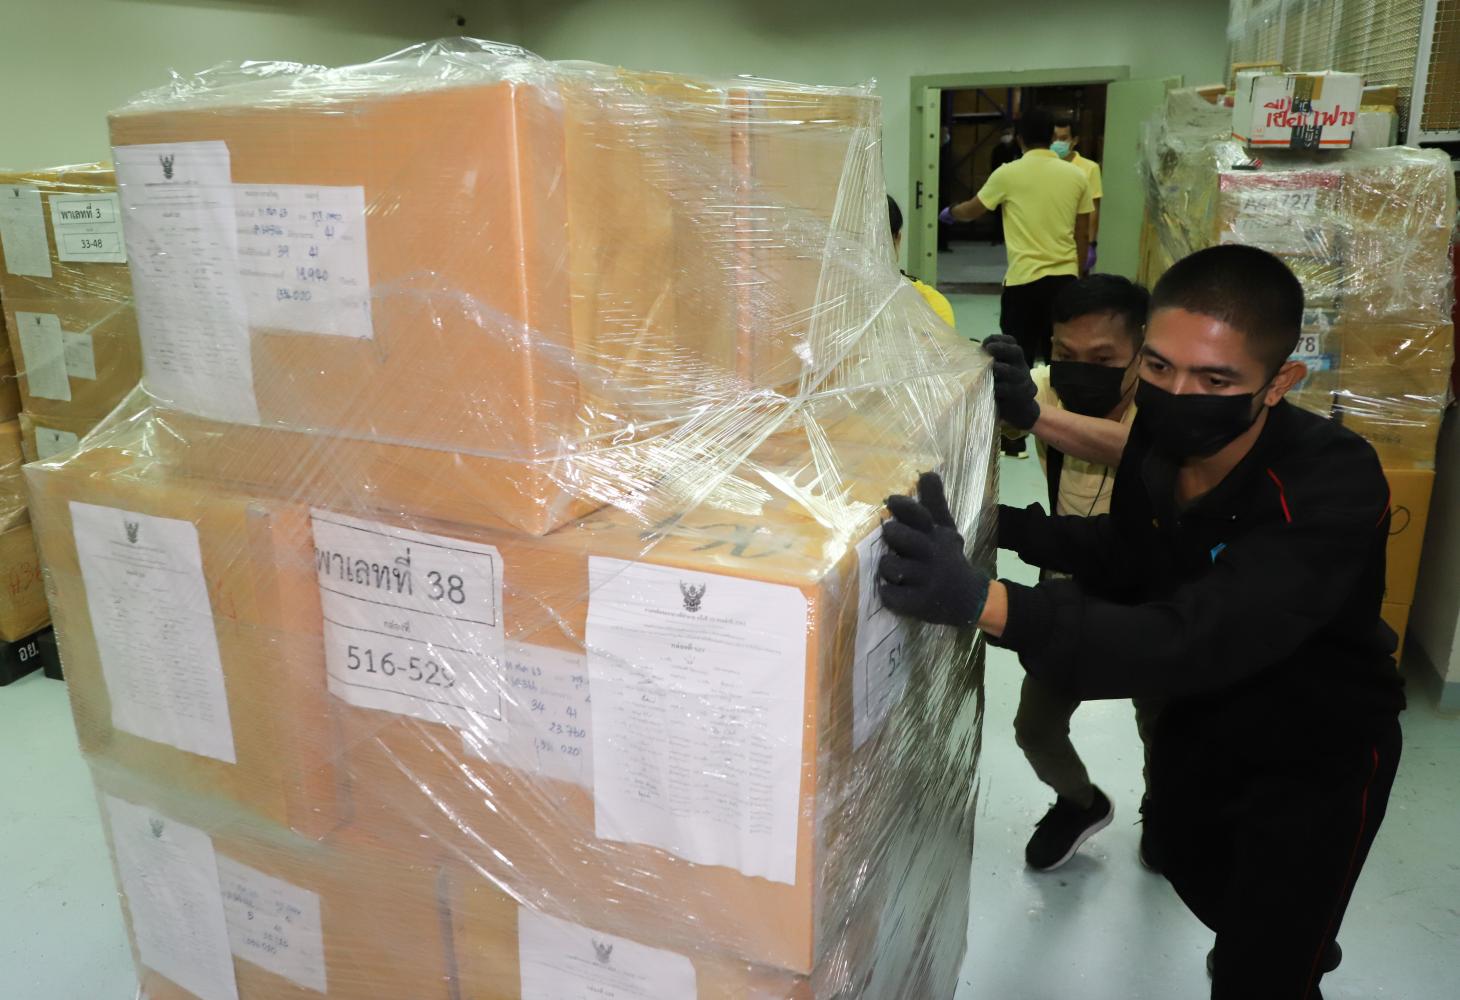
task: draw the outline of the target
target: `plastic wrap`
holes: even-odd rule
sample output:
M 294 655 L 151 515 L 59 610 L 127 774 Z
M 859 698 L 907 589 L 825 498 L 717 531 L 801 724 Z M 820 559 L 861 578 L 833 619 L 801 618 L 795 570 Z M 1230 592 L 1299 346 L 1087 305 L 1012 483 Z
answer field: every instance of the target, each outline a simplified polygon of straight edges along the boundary
M 900 621 L 879 606 L 873 580 L 883 499 L 941 470 L 972 557 L 992 560 L 995 418 L 985 357 L 946 328 L 894 265 L 881 175 L 880 108 L 870 92 L 738 79 L 728 83 L 544 61 L 518 49 L 463 41 L 418 47 L 366 66 L 338 70 L 259 64 L 208 73 L 135 100 L 111 118 L 145 369 L 143 387 L 73 452 L 26 468 L 81 745 L 96 777 L 144 989 L 149 997 L 674 998 L 949 997 L 965 950 L 983 655 L 978 635 Z
M 20 204 L 28 199 L 31 207 L 11 210 L 4 241 L 10 245 L 10 259 L 0 249 L 0 288 L 9 349 L 18 372 L 22 410 L 43 427 L 65 424 L 85 430 L 95 425 L 137 386 L 141 373 L 136 322 L 129 271 L 126 265 L 114 175 L 108 164 L 87 164 L 20 172 L 0 170 L 0 196 Z
M 1143 162 L 1147 188 L 1147 224 L 1144 255 L 1145 276 L 1152 282 L 1173 260 L 1215 243 L 1240 242 L 1263 247 L 1281 256 L 1304 283 L 1308 312 L 1298 355 L 1313 373 L 1293 398 L 1302 406 L 1341 419 L 1373 443 L 1387 469 L 1432 469 L 1440 418 L 1449 397 L 1449 376 L 1454 355 L 1452 274 L 1448 251 L 1456 222 L 1455 182 L 1450 162 L 1441 150 L 1400 147 L 1311 154 L 1263 150 L 1258 161 L 1231 137 L 1231 109 L 1211 106 L 1190 90 L 1171 93 L 1163 116 L 1148 127 Z

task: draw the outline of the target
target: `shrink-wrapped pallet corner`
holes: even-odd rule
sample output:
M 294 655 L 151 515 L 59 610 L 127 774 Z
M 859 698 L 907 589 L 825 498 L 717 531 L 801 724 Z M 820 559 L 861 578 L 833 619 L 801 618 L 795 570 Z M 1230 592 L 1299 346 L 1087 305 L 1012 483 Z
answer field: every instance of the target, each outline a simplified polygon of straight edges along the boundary
M 187 999 L 360 995 L 373 963 L 390 965 L 390 996 L 528 1000 L 588 995 L 675 1000 L 901 998 L 952 995 L 964 954 L 982 685 L 982 637 L 900 620 L 879 605 L 875 584 L 884 498 L 940 470 L 972 559 L 992 560 L 995 419 L 985 358 L 951 335 L 894 265 L 881 173 L 879 105 L 866 89 L 698 79 L 542 60 L 512 47 L 458 41 L 421 46 L 371 64 L 332 70 L 261 62 L 208 73 L 136 99 L 111 117 L 145 368 L 142 388 L 75 449 L 26 467 L 79 735 L 101 792 L 139 968 L 150 995 Z M 276 932 L 263 943 L 235 930 L 242 899 Z M 173 860 L 188 892 L 158 891 Z M 187 923 L 189 948 L 165 945 Z
M 1310 374 L 1288 397 L 1299 405 L 1340 421 L 1373 444 L 1394 494 L 1385 602 L 1402 626 L 1414 591 L 1434 475 L 1436 445 L 1443 412 L 1451 400 L 1450 375 L 1454 358 L 1452 239 L 1456 221 L 1455 177 L 1449 160 L 1440 150 L 1397 147 L 1318 153 L 1262 150 L 1258 159 L 1230 138 L 1225 110 L 1209 107 L 1192 91 L 1172 91 L 1163 112 L 1146 127 L 1142 161 L 1147 193 L 1143 275 L 1153 283 L 1171 263 L 1198 249 L 1224 242 L 1258 246 L 1280 256 L 1303 283 L 1307 307 L 1296 359 L 1305 363 Z
M 107 164 L 87 164 L 26 171 L 0 171 L 0 230 L 0 293 L 10 352 L 19 376 L 19 391 L 24 411 L 39 419 L 96 425 L 137 385 L 140 375 L 137 329 L 114 174 Z

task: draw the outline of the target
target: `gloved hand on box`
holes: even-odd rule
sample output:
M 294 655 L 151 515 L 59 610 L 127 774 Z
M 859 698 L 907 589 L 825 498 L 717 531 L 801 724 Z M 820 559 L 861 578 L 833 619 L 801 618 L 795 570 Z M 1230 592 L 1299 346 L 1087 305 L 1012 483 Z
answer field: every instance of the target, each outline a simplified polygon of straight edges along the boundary
M 889 550 L 879 563 L 879 590 L 884 605 L 893 612 L 935 624 L 966 626 L 977 624 L 987 602 L 991 578 L 970 564 L 964 552 L 964 542 L 953 521 L 940 476 L 925 472 L 918 481 L 918 498 L 892 496 L 886 502 L 893 517 L 883 524 L 883 538 Z
M 1000 334 L 989 337 L 983 343 L 984 350 L 993 360 L 991 368 L 994 379 L 995 402 L 1000 419 L 1017 430 L 1027 431 L 1033 428 L 1040 415 L 1040 407 L 1036 399 L 1037 391 L 1022 348 L 1012 337 Z

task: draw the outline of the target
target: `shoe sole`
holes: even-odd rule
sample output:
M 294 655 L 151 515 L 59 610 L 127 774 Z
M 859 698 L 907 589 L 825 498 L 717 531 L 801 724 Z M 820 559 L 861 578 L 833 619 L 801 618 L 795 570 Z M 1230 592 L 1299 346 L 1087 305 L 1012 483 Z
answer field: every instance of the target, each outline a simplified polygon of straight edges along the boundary
M 1029 865 L 1031 870 L 1039 872 L 1049 872 L 1057 869 L 1068 863 L 1085 841 L 1098 832 L 1110 825 L 1114 817 L 1114 809 L 1112 808 L 1103 819 L 1091 825 L 1078 836 L 1066 854 L 1054 863 L 1046 867 L 1039 868 Z

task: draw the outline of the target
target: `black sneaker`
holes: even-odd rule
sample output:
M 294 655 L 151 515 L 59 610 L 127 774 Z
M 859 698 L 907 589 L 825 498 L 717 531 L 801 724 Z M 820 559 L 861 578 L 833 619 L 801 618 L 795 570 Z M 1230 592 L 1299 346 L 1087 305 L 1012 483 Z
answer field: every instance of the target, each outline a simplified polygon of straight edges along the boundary
M 1089 808 L 1082 808 L 1071 800 L 1060 797 L 1041 820 L 1026 847 L 1026 864 L 1035 871 L 1051 871 L 1067 863 L 1083 842 L 1111 822 L 1114 814 L 1113 805 L 1104 793 L 1095 787 L 1093 802 Z
M 1327 947 L 1319 967 L 1319 973 L 1324 974 L 1332 972 L 1338 968 L 1342 960 L 1342 950 L 1337 941 L 1332 941 Z M 1214 978 L 1215 960 L 1215 948 L 1208 951 L 1206 958 L 1206 968 L 1209 978 Z
M 1013 439 L 1004 439 L 1001 446 L 1002 451 L 1005 456 L 1021 459 L 1028 458 L 1026 438 L 1022 437 Z

